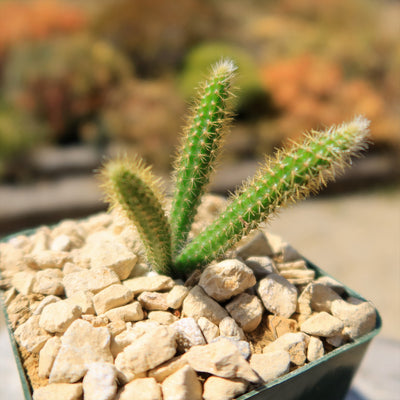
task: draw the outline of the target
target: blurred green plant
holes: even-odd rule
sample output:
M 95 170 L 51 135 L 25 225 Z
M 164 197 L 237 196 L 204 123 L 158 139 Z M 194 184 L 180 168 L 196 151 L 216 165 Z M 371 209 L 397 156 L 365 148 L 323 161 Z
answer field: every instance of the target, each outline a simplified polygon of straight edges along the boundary
M 21 45 L 14 48 L 8 56 L 4 73 L 4 84 L 5 96 L 17 108 L 30 112 L 41 121 L 48 124 L 54 139 L 59 142 L 67 142 L 81 139 L 86 125 L 95 123 L 111 89 L 129 79 L 133 68 L 124 55 L 107 43 L 86 35 L 71 36 Z
M 6 174 L 9 164 L 21 157 L 33 146 L 38 144 L 46 138 L 47 132 L 46 128 L 35 120 L 30 115 L 17 110 L 8 104 L 4 100 L 0 100 L 0 179 Z

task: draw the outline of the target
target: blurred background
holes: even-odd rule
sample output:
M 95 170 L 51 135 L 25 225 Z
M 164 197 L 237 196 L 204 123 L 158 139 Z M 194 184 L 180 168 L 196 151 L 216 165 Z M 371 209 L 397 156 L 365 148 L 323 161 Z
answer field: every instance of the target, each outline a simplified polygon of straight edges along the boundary
M 247 0 L 101 0 L 24 0 L 0 0 L 0 237 L 19 230 L 68 218 L 80 217 L 106 209 L 94 173 L 104 159 L 120 153 L 139 153 L 169 185 L 171 161 L 194 89 L 211 64 L 224 56 L 233 58 L 239 67 L 234 125 L 226 143 L 223 159 L 209 190 L 224 196 L 255 170 L 265 155 L 308 130 L 342 122 L 360 113 L 371 120 L 371 145 L 365 157 L 355 161 L 353 167 L 319 195 L 285 211 L 271 223 L 271 231 L 279 233 L 319 266 L 375 303 L 384 318 L 383 337 L 394 342 L 399 360 L 400 319 L 400 2 L 393 0 Z

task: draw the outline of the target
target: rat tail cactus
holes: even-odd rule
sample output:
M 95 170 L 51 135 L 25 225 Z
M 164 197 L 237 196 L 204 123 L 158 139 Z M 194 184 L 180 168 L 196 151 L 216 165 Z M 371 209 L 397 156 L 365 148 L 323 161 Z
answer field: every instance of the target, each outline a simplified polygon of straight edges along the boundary
M 144 168 L 141 162 L 111 161 L 102 169 L 109 201 L 123 211 L 136 225 L 144 243 L 149 261 L 157 272 L 175 276 L 184 276 L 193 270 L 219 257 L 242 238 L 282 207 L 301 199 L 321 189 L 350 163 L 352 156 L 357 156 L 360 151 L 366 148 L 369 122 L 362 117 L 356 117 L 353 121 L 319 132 L 313 131 L 300 143 L 295 143 L 289 148 L 279 151 L 275 157 L 268 159 L 252 179 L 243 185 L 231 199 L 225 211 L 208 227 L 189 243 L 187 238 L 203 193 L 207 184 L 222 143 L 230 118 L 230 108 L 229 101 L 232 78 L 235 68 L 231 61 L 222 61 L 214 67 L 208 80 L 199 90 L 199 96 L 188 125 L 185 129 L 181 147 L 175 166 L 175 188 L 169 219 L 165 214 L 162 206 L 163 202 L 158 185 L 148 168 Z

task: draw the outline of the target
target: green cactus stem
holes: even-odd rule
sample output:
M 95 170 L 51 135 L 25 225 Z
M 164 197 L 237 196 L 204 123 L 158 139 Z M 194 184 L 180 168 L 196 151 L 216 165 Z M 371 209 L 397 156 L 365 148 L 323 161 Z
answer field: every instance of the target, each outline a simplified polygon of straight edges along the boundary
M 311 193 L 315 193 L 341 172 L 346 165 L 350 163 L 350 158 L 366 147 L 365 139 L 368 133 L 369 122 L 361 117 L 356 117 L 352 122 L 328 129 L 324 132 L 313 132 L 306 137 L 303 143 L 294 145 L 289 149 L 279 152 L 274 159 L 268 160 L 265 166 L 261 168 L 252 180 L 245 184 L 232 199 L 224 212 L 207 228 L 190 242 L 175 259 L 175 267 L 178 272 L 183 274 L 220 256 L 251 231 L 281 207 L 304 198 Z
M 236 68 L 231 61 L 222 61 L 215 65 L 209 78 L 201 87 L 193 111 L 183 135 L 181 148 L 175 163 L 175 189 L 170 216 L 172 236 L 172 251 L 175 256 L 185 244 L 202 195 L 209 181 L 213 166 L 220 150 L 224 135 L 230 120 L 230 105 L 229 98 L 233 74 Z
M 160 188 L 159 182 L 152 174 L 149 168 L 144 167 L 142 162 L 137 159 L 130 161 L 122 158 L 121 160 L 111 161 L 106 164 L 102 171 L 103 185 L 108 201 L 112 207 L 122 211 L 135 225 L 139 233 L 145 248 L 148 261 L 158 273 L 172 275 L 171 244 L 170 228 L 168 220 L 163 209 L 163 197 Z

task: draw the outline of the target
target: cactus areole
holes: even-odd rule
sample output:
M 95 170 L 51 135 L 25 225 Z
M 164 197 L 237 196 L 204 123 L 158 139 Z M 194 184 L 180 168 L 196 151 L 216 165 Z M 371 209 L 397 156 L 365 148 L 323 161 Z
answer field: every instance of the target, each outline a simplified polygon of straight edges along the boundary
M 110 161 L 102 168 L 103 185 L 111 206 L 120 209 L 136 226 L 144 245 L 148 261 L 157 272 L 175 277 L 185 277 L 194 270 L 220 257 L 242 238 L 271 216 L 281 207 L 294 202 L 320 190 L 349 164 L 352 156 L 356 156 L 367 147 L 369 121 L 359 115 L 350 122 L 321 131 L 313 131 L 305 136 L 302 142 L 293 142 L 290 147 L 279 151 L 275 156 L 268 158 L 253 178 L 244 183 L 230 199 L 226 208 L 216 220 L 190 242 L 188 237 L 200 200 L 207 186 L 231 119 L 231 89 L 236 67 L 231 60 L 222 60 L 211 69 L 210 76 L 200 87 L 196 101 L 183 133 L 174 171 L 174 191 L 169 218 L 164 211 L 164 198 L 158 181 L 139 159 L 129 160 L 125 158 Z

